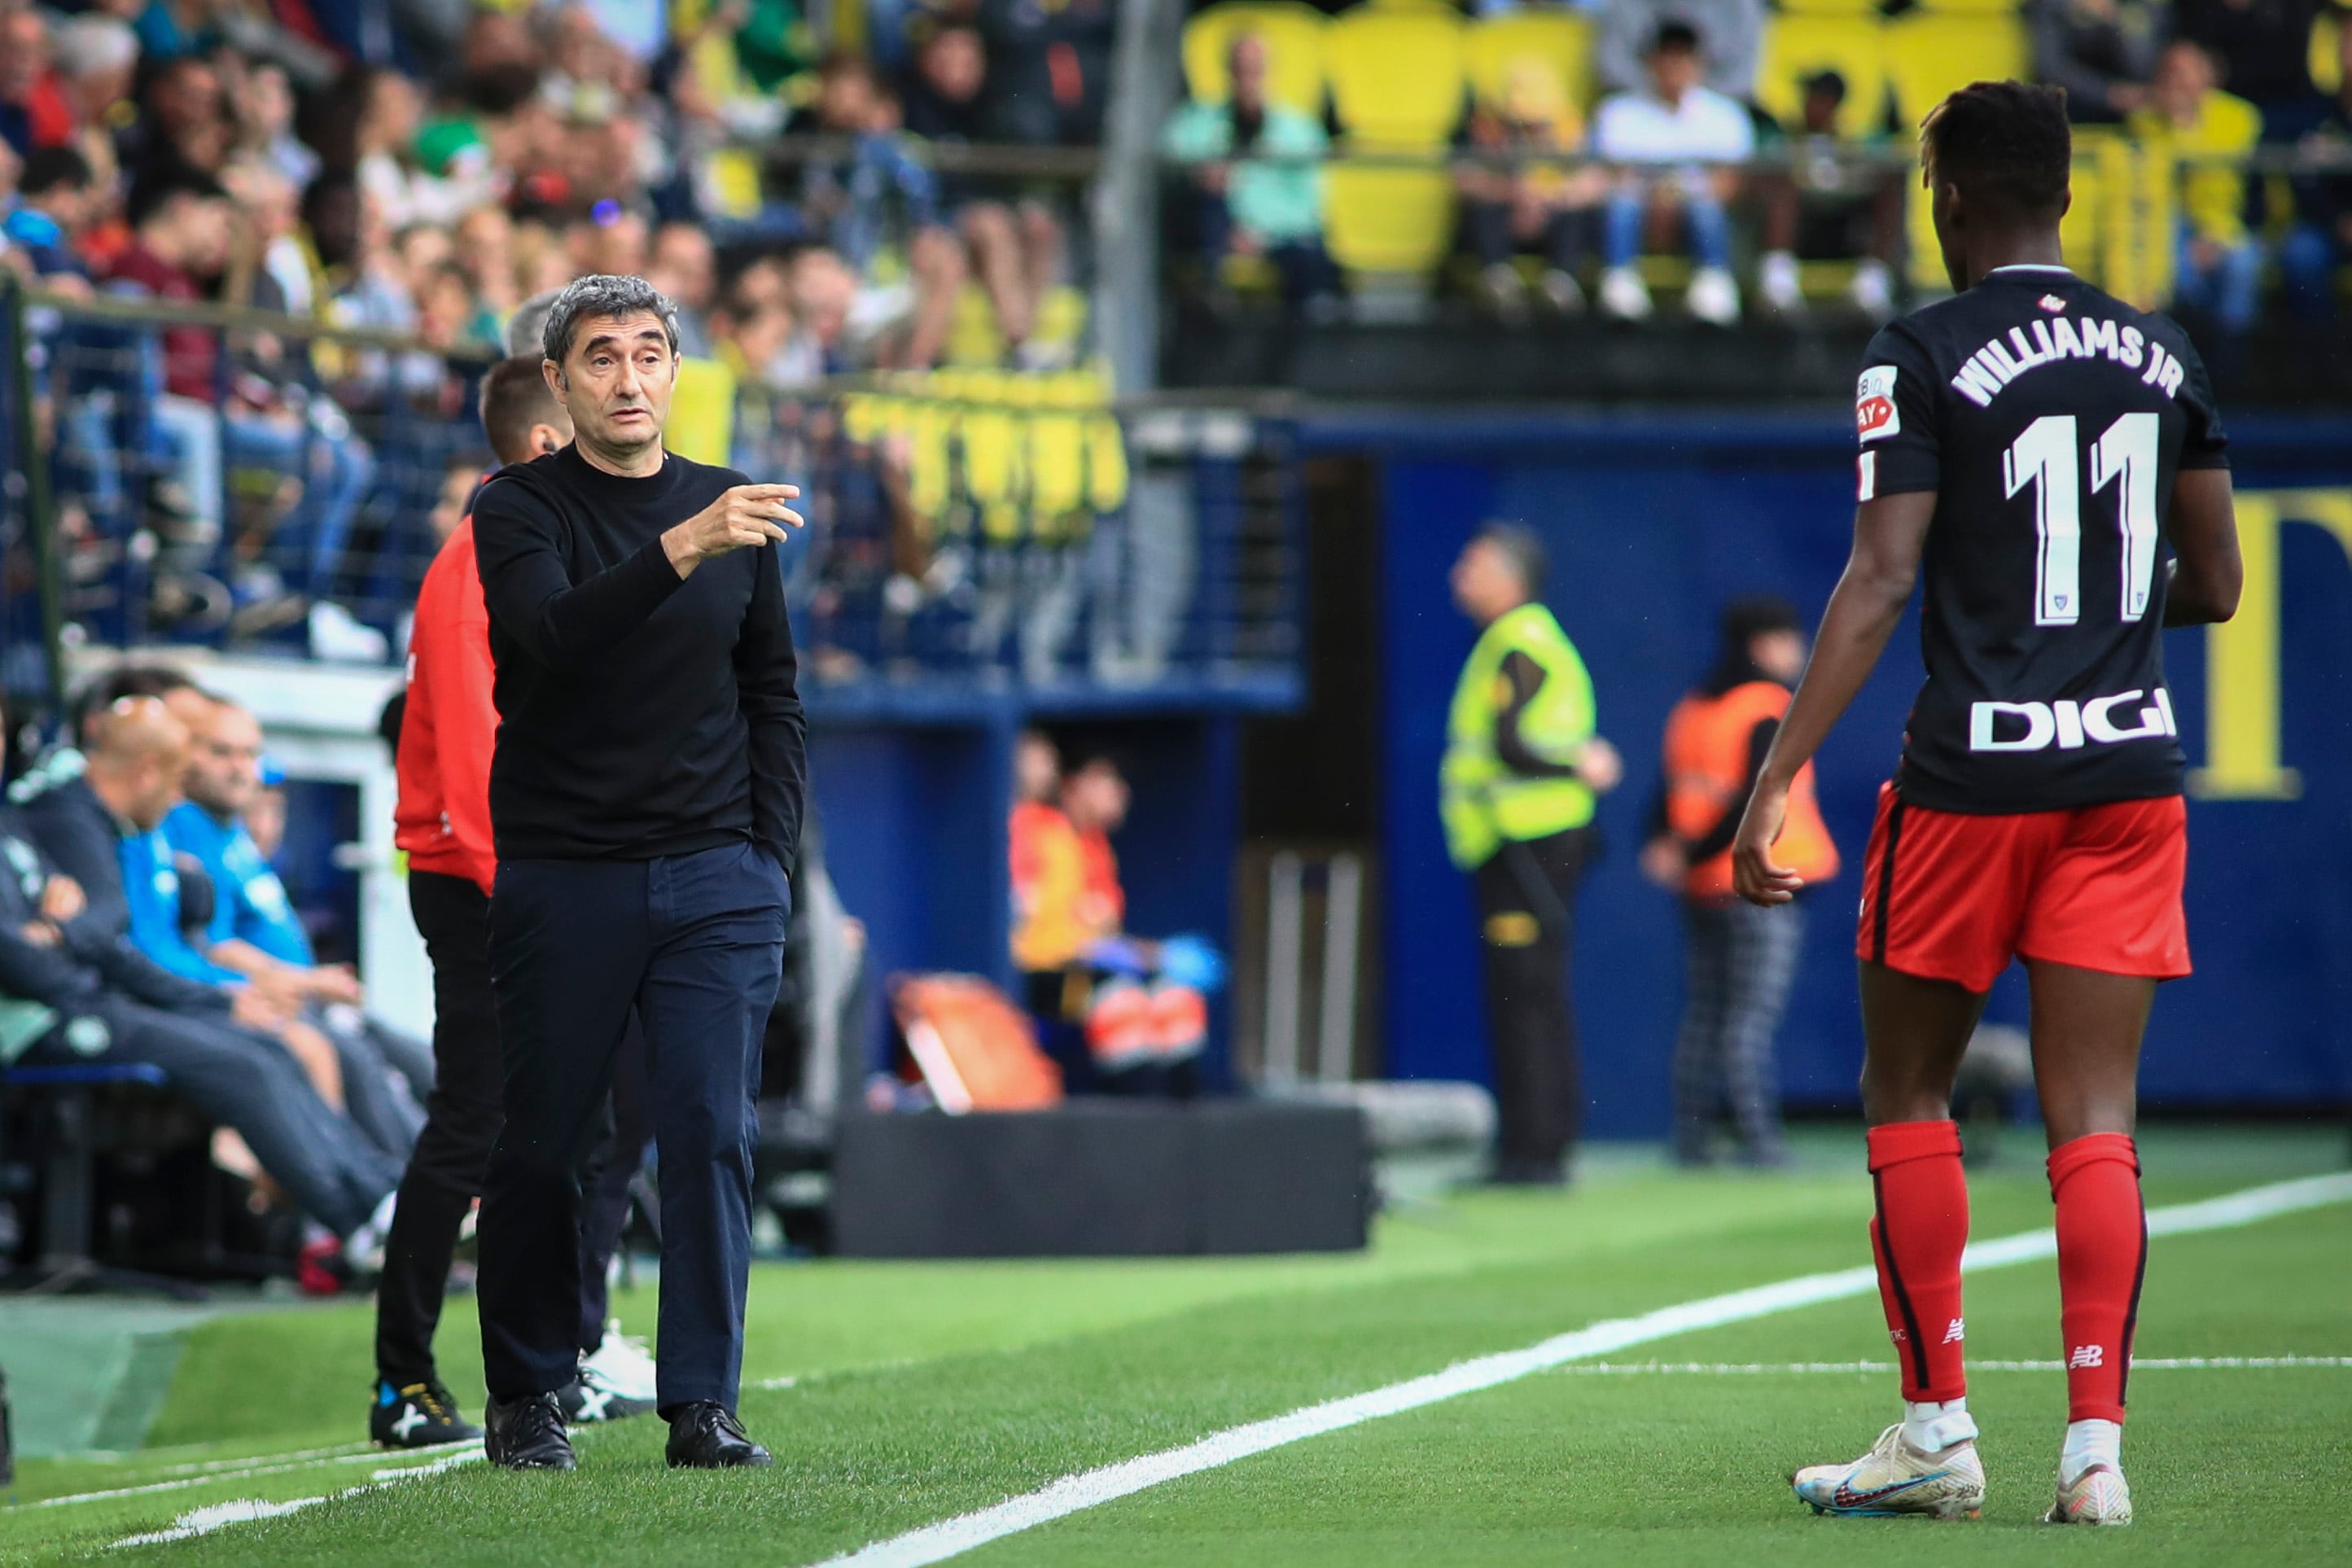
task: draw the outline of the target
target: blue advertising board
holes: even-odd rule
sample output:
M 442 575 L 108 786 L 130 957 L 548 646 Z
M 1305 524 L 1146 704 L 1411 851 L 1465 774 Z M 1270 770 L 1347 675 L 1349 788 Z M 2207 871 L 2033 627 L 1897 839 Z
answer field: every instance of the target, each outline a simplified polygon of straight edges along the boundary
M 1601 728 L 1627 755 L 1627 779 L 1599 816 L 1610 847 L 1583 892 L 1574 972 L 1594 1135 L 1655 1136 L 1667 1127 L 1669 1054 L 1682 993 L 1676 902 L 1642 879 L 1633 863 L 1667 711 L 1713 659 L 1717 609 L 1735 594 L 1776 591 L 1817 617 L 1847 556 L 1853 494 L 1851 429 L 1834 416 L 1353 416 L 1313 421 L 1301 435 L 1309 448 L 1370 456 L 1381 468 L 1384 1030 L 1390 1073 L 1400 1077 L 1486 1078 L 1485 1031 L 1469 889 L 1443 853 L 1434 783 L 1447 699 L 1474 633 L 1448 601 L 1445 569 L 1478 525 L 1501 519 L 1534 528 L 1552 551 L 1548 600 L 1585 657 L 1597 688 Z M 2142 1090 L 2151 1105 L 2280 1106 L 2352 1100 L 2352 714 L 2344 673 L 2352 658 L 2352 421 L 2248 419 L 2232 427 L 2249 573 L 2245 607 L 2231 626 L 2170 634 L 2166 656 L 2192 774 L 2189 910 L 2196 976 L 2164 988 L 2148 1039 Z M 1794 1100 L 1853 1104 L 1861 1048 L 1852 954 L 1858 866 L 1878 785 L 1889 775 L 1919 671 L 1916 608 L 1819 763 L 1821 802 L 1848 868 L 1809 899 L 1810 942 L 1780 1045 L 1782 1082 Z M 1991 1016 L 2023 1024 L 2022 989 L 2014 970 L 1996 994 Z

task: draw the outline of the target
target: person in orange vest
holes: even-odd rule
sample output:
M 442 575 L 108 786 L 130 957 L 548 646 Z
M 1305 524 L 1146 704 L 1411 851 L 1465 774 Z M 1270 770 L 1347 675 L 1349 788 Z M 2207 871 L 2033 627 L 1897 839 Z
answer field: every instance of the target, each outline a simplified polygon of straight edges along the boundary
M 1794 606 L 1774 596 L 1735 599 L 1722 613 L 1722 655 L 1706 679 L 1676 705 L 1665 731 L 1661 787 L 1641 864 L 1652 880 L 1682 895 L 1686 942 L 1686 997 L 1674 1058 L 1674 1156 L 1685 1166 L 1708 1163 L 1717 1124 L 1727 1120 L 1744 1163 L 1767 1167 L 1786 1163 L 1772 1046 L 1801 955 L 1805 921 L 1799 903 L 1764 909 L 1734 897 L 1729 847 L 1808 654 L 1807 639 Z M 1787 823 L 1776 849 L 1782 862 L 1800 868 L 1809 889 L 1834 875 L 1840 859 L 1817 807 L 1810 765 L 1791 790 Z

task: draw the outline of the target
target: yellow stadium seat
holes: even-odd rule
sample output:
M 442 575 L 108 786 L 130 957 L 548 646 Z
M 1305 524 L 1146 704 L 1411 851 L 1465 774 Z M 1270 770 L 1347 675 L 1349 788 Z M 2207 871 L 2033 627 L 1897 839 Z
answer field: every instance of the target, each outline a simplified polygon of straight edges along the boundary
M 1360 141 L 1391 149 L 1437 148 L 1447 144 L 1460 119 L 1465 88 L 1463 25 L 1452 11 L 1363 6 L 1330 24 L 1325 36 L 1325 61 L 1336 114 L 1343 129 Z
M 2026 79 L 2030 74 L 2031 50 L 2023 24 L 2013 16 L 1915 14 L 1887 24 L 1884 29 L 1886 73 L 1901 123 L 1915 128 L 1935 106 L 1954 90 L 1980 79 Z
M 1435 268 L 1450 249 L 1455 205 L 1451 181 L 1444 170 L 1350 163 L 1343 161 L 1328 165 L 1326 177 L 1326 243 L 1330 255 L 1343 268 L 1362 273 L 1428 273 Z
M 1223 102 L 1231 93 L 1226 67 L 1234 38 L 1249 32 L 1258 35 L 1266 45 L 1268 62 L 1267 93 L 1271 100 L 1318 119 L 1322 114 L 1325 92 L 1323 43 L 1327 22 L 1320 13 L 1289 0 L 1227 0 L 1198 13 L 1185 23 L 1181 45 L 1187 93 L 1197 102 Z
M 1877 18 L 1801 14 L 1772 18 L 1765 35 L 1757 81 L 1759 103 L 1791 131 L 1801 122 L 1802 82 L 1824 70 L 1834 69 L 1845 81 L 1846 93 L 1838 115 L 1840 132 L 1857 138 L 1877 131 L 1884 123 L 1886 89 L 1885 57 Z
M 1589 110 L 1593 100 L 1592 29 L 1588 17 L 1567 12 L 1521 10 L 1480 22 L 1469 28 L 1465 38 L 1465 66 L 1473 89 L 1489 105 L 1501 102 L 1507 71 L 1514 61 L 1529 58 L 1538 58 L 1555 69 L 1570 98 L 1581 110 Z
M 1874 26 L 1880 8 L 1879 0 L 1783 0 L 1778 10 L 1786 16 L 1865 17 Z
M 1125 503 L 1130 479 L 1123 429 L 1116 416 L 1104 413 L 1090 416 L 1087 423 L 1087 501 L 1097 514 L 1113 512 Z
M 1948 14 L 1971 15 L 1997 14 L 2013 15 L 2024 9 L 2024 0 L 1916 0 L 1921 11 Z
M 2338 46 L 2342 23 L 2335 14 L 2323 9 L 2315 19 L 2310 38 L 2308 58 L 2310 73 L 2316 87 L 2323 92 L 2333 94 L 2338 90 L 2342 78 L 2342 59 Z

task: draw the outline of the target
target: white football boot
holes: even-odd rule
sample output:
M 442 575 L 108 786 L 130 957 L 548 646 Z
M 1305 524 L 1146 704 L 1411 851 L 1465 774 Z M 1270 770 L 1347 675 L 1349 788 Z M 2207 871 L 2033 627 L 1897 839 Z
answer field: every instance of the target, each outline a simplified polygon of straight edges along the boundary
M 1974 1519 L 1980 1516 L 1985 1489 L 1982 1467 L 1973 1440 L 1962 1440 L 1932 1454 L 1915 1449 L 1904 1439 L 1901 1423 L 1888 1426 L 1870 1451 L 1852 1462 L 1800 1468 L 1791 1479 L 1796 1495 L 1819 1513 L 1861 1517 L 1919 1514 L 1946 1520 Z
M 2061 1480 L 2053 1508 L 2044 1515 L 2044 1522 L 2059 1524 L 2129 1525 L 2134 1521 L 2129 1488 L 2119 1469 L 2105 1463 L 2094 1463 L 2080 1473 L 2070 1484 Z

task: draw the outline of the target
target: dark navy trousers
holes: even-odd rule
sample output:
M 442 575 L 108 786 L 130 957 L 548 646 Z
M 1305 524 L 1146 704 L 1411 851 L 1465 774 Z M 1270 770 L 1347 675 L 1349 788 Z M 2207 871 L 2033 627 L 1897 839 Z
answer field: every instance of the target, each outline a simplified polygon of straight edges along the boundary
M 580 1169 L 600 1134 L 616 1054 L 635 1006 L 646 1041 L 661 1200 L 663 1247 L 657 1337 L 659 1404 L 665 1414 L 695 1400 L 736 1406 L 750 1257 L 754 1113 L 762 1034 L 778 989 L 790 893 L 785 874 L 765 852 L 747 842 L 655 860 L 523 860 L 500 862 L 488 915 L 490 969 L 504 1062 L 504 1123 L 490 1158 L 480 1215 L 479 1301 L 488 1394 L 504 1402 L 559 1389 L 576 1376 L 580 1300 Z

